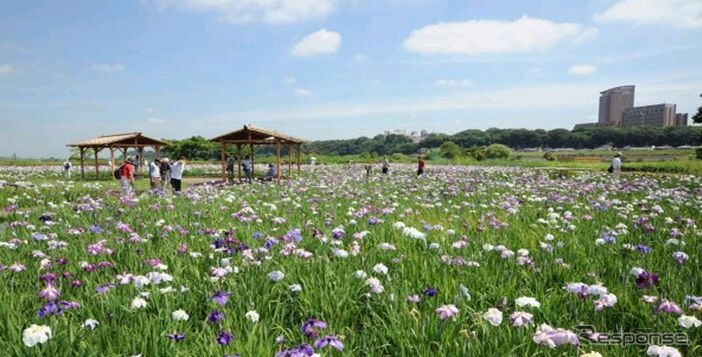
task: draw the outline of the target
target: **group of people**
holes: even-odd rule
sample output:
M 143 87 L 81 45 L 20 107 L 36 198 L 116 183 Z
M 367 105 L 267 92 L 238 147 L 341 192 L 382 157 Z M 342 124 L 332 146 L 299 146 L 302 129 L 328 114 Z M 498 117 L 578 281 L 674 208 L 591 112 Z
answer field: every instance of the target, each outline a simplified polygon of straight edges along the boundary
M 169 184 L 174 194 L 180 192 L 182 187 L 182 179 L 186 164 L 186 159 L 182 156 L 179 160 L 171 164 L 169 158 L 155 158 L 152 162 L 148 164 L 148 176 L 151 189 L 160 192 L 165 192 Z M 134 159 L 129 158 L 115 171 L 115 176 L 120 178 L 121 195 L 131 195 L 134 191 L 134 185 L 135 179 L 138 169 Z
M 426 164 L 422 156 L 418 156 L 417 167 L 417 172 L 417 177 L 423 176 L 425 167 Z M 382 162 L 381 170 L 382 174 L 386 175 L 389 173 L 390 165 L 389 161 L 386 156 Z M 370 163 L 363 165 L 366 172 L 366 179 L 370 179 L 372 167 Z M 348 162 L 351 163 L 351 161 Z
M 241 166 L 246 182 L 251 183 L 253 182 L 253 162 L 248 154 L 242 161 Z M 230 155 L 227 159 L 226 164 L 226 170 L 229 178 L 229 182 L 234 182 L 234 175 L 236 164 L 236 158 Z M 269 164 L 268 166 L 268 170 L 265 175 L 260 179 L 263 181 L 271 181 L 278 177 L 278 170 L 277 165 Z

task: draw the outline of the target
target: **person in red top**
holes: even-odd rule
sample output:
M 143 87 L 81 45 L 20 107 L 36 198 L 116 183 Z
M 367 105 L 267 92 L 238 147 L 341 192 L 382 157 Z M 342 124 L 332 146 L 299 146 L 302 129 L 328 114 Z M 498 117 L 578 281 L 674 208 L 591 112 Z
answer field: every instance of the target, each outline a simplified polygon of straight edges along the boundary
M 419 156 L 418 159 L 418 164 L 417 175 L 418 177 L 422 175 L 424 172 L 425 163 L 421 156 Z
M 127 159 L 121 168 L 120 176 L 120 180 L 121 192 L 123 196 L 127 196 L 132 194 L 133 190 L 134 176 L 134 170 L 135 170 L 132 159 Z

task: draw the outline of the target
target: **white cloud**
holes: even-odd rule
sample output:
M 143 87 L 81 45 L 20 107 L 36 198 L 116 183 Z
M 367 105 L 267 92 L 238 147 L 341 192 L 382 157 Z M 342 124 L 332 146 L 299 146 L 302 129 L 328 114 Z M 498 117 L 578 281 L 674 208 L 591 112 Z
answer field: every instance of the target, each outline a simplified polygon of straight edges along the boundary
M 702 27 L 702 2 L 698 0 L 623 0 L 617 2 L 603 12 L 594 15 L 595 21 L 606 23 L 617 22 L 632 22 L 639 25 L 657 25 L 672 26 L 686 28 L 697 28 Z
M 440 79 L 435 82 L 435 85 L 440 86 L 467 86 L 472 84 L 472 81 L 469 79 Z
M 169 121 L 165 119 L 159 118 L 154 118 L 156 117 L 147 119 L 147 122 L 151 124 L 164 124 L 169 123 Z
M 304 37 L 301 41 L 294 46 L 291 52 L 291 56 L 302 57 L 311 57 L 319 55 L 332 54 L 337 52 L 342 40 L 341 34 L 335 32 L 322 29 Z
M 237 24 L 255 22 L 261 22 L 273 24 L 284 24 L 300 22 L 308 20 L 324 18 L 335 10 L 338 0 L 153 0 L 161 9 L 176 7 L 183 9 L 215 13 L 220 20 Z
M 0 64 L 0 75 L 7 75 L 14 74 L 18 72 L 16 68 L 14 66 L 6 64 Z
M 375 119 L 385 116 L 406 116 L 414 114 L 435 114 L 479 111 L 484 110 L 514 113 L 515 117 L 522 116 L 524 111 L 543 114 L 558 112 L 577 112 L 580 119 L 594 114 L 600 91 L 626 82 L 626 77 L 605 81 L 597 80 L 585 80 L 574 83 L 554 83 L 512 87 L 487 90 L 476 88 L 446 95 L 431 94 L 392 100 L 360 101 L 337 102 L 301 107 L 284 107 L 227 113 L 202 119 L 199 123 L 211 124 L 234 123 L 254 117 L 258 120 L 273 124 L 290 123 L 297 125 L 302 121 L 326 120 L 330 118 L 345 119 L 355 119 L 362 118 Z M 642 103 L 651 103 L 665 101 L 692 107 L 691 103 L 698 102 L 698 97 L 689 95 L 698 91 L 702 72 L 694 72 L 675 77 L 668 74 L 657 74 L 646 79 L 642 78 L 637 82 L 637 96 Z M 518 126 L 526 125 L 524 121 L 516 118 L 512 122 L 503 124 Z
M 302 97 L 309 97 L 313 95 L 313 92 L 307 89 L 301 88 L 300 89 L 296 89 L 295 92 L 296 95 Z
M 91 67 L 94 71 L 106 73 L 116 72 L 124 70 L 125 68 L 126 67 L 121 64 L 93 64 Z
M 287 76 L 283 78 L 283 82 L 287 84 L 292 84 L 296 83 L 296 78 L 291 76 Z
M 367 55 L 361 53 L 354 55 L 354 57 L 353 57 L 355 61 L 362 64 L 367 62 L 369 58 L 368 57 Z
M 591 74 L 597 71 L 597 67 L 590 65 L 574 65 L 569 68 L 568 73 L 572 75 L 586 75 Z
M 595 27 L 588 27 L 590 28 L 583 29 L 578 36 L 574 38 L 573 43 L 573 44 L 578 45 L 588 42 L 598 37 L 599 33 L 599 29 Z
M 144 109 L 144 113 L 149 114 L 151 114 L 155 112 L 154 108 L 148 107 Z
M 406 49 L 426 55 L 447 54 L 474 55 L 508 53 L 522 53 L 548 49 L 558 42 L 568 38 L 576 39 L 584 34 L 580 25 L 573 23 L 555 23 L 550 21 L 525 16 L 514 21 L 478 20 L 472 20 L 464 22 L 440 23 L 423 27 L 412 32 L 403 44 Z

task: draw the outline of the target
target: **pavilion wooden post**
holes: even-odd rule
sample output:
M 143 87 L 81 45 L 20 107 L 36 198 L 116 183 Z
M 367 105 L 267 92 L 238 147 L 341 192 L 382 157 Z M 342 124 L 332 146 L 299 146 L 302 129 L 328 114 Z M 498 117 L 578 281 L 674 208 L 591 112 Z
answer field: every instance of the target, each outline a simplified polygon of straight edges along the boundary
M 238 143 L 237 146 L 237 150 L 236 154 L 237 156 L 237 160 L 238 166 L 237 164 L 238 170 L 237 168 L 238 175 L 238 179 L 240 184 L 242 181 L 242 176 L 241 178 L 242 171 L 241 152 L 241 148 L 242 144 Z
M 300 176 L 301 172 L 301 149 L 300 144 L 297 144 L 297 153 L 296 151 L 297 157 L 297 162 L 298 176 Z
M 292 155 L 291 146 L 290 142 L 287 143 L 288 159 L 288 178 L 292 178 Z
M 83 147 L 79 147 L 81 164 L 81 180 L 84 180 L 84 158 L 85 148 Z
M 143 177 L 145 162 L 143 152 L 144 154 L 144 148 L 142 147 L 137 147 L 137 151 L 139 156 L 139 176 L 142 177 Z
M 126 161 L 127 157 L 127 153 L 128 149 L 129 148 L 126 147 L 122 148 L 122 162 Z
M 225 162 L 225 148 L 226 144 L 223 142 L 221 142 L 221 168 L 222 180 L 226 182 Z
M 251 134 L 252 133 L 248 132 L 248 139 L 250 148 L 250 152 L 251 156 L 250 155 L 251 161 L 251 173 L 250 173 L 252 180 L 255 176 L 255 169 L 254 171 L 255 165 L 255 159 L 254 144 L 252 141 Z
M 110 147 L 110 172 L 114 172 L 115 168 L 115 164 L 114 159 L 115 161 L 114 153 L 114 149 L 111 145 Z M 112 173 L 111 176 L 113 176 Z
M 97 147 L 93 147 L 94 153 L 95 164 L 96 176 L 96 180 L 99 179 L 99 170 L 98 153 L 98 149 Z
M 277 167 L 277 171 L 276 173 L 277 179 L 281 179 L 281 146 L 280 139 L 276 138 L 275 140 L 276 148 Z

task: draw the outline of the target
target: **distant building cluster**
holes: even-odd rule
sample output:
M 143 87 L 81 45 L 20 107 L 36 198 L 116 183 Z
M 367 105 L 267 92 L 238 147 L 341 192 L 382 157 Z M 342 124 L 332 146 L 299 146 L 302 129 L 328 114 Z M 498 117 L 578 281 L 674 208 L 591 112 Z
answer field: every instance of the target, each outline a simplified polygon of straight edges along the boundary
M 676 113 L 676 105 L 667 103 L 634 107 L 635 85 L 628 85 L 613 88 L 600 92 L 598 122 L 594 123 L 585 123 L 576 125 L 574 129 L 604 127 L 635 127 L 648 126 L 659 127 L 686 126 L 688 121 L 688 113 Z
M 385 136 L 392 134 L 405 136 L 411 138 L 412 140 L 415 144 L 420 142 L 430 134 L 427 130 L 423 129 L 419 132 L 415 131 L 410 131 L 398 129 L 395 130 L 391 132 L 389 131 L 385 131 L 384 134 Z

